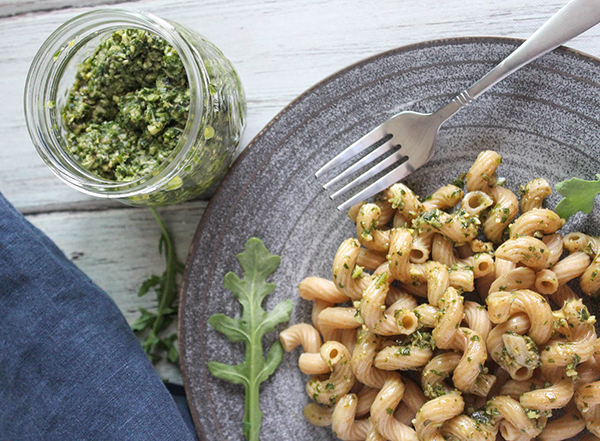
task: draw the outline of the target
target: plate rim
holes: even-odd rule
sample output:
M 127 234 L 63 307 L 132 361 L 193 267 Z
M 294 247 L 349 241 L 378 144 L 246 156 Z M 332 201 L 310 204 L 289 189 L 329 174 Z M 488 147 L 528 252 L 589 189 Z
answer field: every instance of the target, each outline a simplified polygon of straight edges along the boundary
M 281 118 L 294 106 L 312 92 L 349 71 L 368 63 L 387 56 L 419 48 L 424 48 L 438 46 L 445 44 L 457 44 L 473 42 L 484 43 L 512 43 L 521 44 L 527 40 L 523 38 L 499 36 L 465 36 L 461 37 L 451 37 L 428 40 L 409 44 L 383 51 L 357 61 L 325 77 L 301 93 L 280 110 L 252 139 L 231 165 L 214 193 L 210 198 L 193 236 L 186 260 L 185 267 L 178 298 L 179 304 L 177 332 L 180 357 L 180 369 L 188 406 L 198 438 L 203 441 L 204 429 L 199 417 L 199 410 L 192 406 L 191 397 L 191 391 L 185 363 L 187 347 L 183 337 L 185 333 L 181 318 L 183 317 L 182 311 L 186 308 L 188 298 L 187 294 L 192 261 L 199 245 L 199 238 L 202 233 L 210 210 L 213 204 L 230 178 L 235 167 L 242 162 L 248 152 L 263 136 L 266 131 Z M 562 45 L 552 51 L 556 50 L 566 52 L 594 63 L 600 68 L 600 58 L 577 49 Z

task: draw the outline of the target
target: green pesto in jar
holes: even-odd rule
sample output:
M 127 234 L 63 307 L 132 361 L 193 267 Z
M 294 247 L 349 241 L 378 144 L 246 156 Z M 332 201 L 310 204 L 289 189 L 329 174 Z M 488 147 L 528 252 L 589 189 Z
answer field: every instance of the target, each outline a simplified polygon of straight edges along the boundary
M 67 131 L 68 148 L 84 168 L 103 178 L 114 181 L 131 181 L 150 173 L 173 152 L 179 141 L 187 121 L 190 105 L 190 90 L 185 69 L 178 52 L 162 38 L 152 33 L 138 29 L 116 30 L 110 37 L 100 43 L 92 55 L 83 61 L 77 70 L 75 82 L 69 92 L 62 114 Z

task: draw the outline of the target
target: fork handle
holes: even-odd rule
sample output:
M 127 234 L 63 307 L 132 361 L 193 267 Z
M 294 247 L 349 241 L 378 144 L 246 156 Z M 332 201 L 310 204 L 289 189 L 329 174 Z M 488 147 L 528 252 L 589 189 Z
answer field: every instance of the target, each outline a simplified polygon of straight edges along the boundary
M 441 123 L 448 119 L 463 107 L 471 102 L 501 80 L 530 62 L 547 53 L 589 29 L 600 22 L 600 0 L 572 0 L 562 8 L 520 46 L 487 74 L 470 87 L 458 95 L 447 105 L 437 111 L 435 115 L 439 117 Z

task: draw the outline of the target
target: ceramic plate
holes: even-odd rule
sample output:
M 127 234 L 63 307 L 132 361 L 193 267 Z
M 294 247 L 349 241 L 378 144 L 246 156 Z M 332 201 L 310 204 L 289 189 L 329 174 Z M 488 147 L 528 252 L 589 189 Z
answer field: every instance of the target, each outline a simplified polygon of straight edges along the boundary
M 271 252 L 281 256 L 281 266 L 271 279 L 278 287 L 266 303 L 267 310 L 286 298 L 295 301 L 290 324 L 310 321 L 311 304 L 298 298 L 296 286 L 307 275 L 330 277 L 332 260 L 340 242 L 356 233 L 352 222 L 334 204 L 320 187 L 331 175 L 317 181 L 313 174 L 321 165 L 358 138 L 403 109 L 429 113 L 442 106 L 497 64 L 520 44 L 520 40 L 497 38 L 462 38 L 421 43 L 380 54 L 352 66 L 319 83 L 284 109 L 256 138 L 236 162 L 209 205 L 198 228 L 189 255 L 181 299 L 180 336 L 183 376 L 195 424 L 202 440 L 242 440 L 241 427 L 244 399 L 242 388 L 211 377 L 205 366 L 210 359 L 233 364 L 243 360 L 243 348 L 226 340 L 208 325 L 208 316 L 218 312 L 239 317 L 240 306 L 223 286 L 224 275 L 231 270 L 241 273 L 235 255 L 243 250 L 245 241 L 252 236 L 260 237 Z M 573 176 L 591 179 L 600 168 L 600 61 L 563 47 L 547 55 L 505 80 L 447 122 L 439 133 L 437 150 L 431 161 L 406 179 L 420 195 L 426 195 L 466 171 L 482 149 L 495 149 L 505 158 L 499 172 L 513 191 L 533 177 L 544 177 L 553 184 Z M 285 355 L 281 366 L 262 387 L 260 406 L 264 414 L 261 440 L 334 440 L 330 428 L 313 427 L 303 419 L 302 408 L 310 401 L 304 390 L 307 377 L 296 368 L 300 349 Z M 567 228 L 599 234 L 598 210 L 593 215 L 573 217 Z M 552 208 L 559 198 L 554 194 L 548 201 Z

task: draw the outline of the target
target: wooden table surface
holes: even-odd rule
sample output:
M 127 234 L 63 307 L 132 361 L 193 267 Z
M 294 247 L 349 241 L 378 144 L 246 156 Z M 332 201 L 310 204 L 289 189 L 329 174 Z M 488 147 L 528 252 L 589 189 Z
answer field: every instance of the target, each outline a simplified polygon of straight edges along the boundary
M 144 209 L 128 207 L 117 202 L 95 198 L 79 193 L 59 181 L 43 163 L 30 142 L 23 115 L 23 90 L 28 68 L 37 50 L 47 36 L 63 22 L 91 8 L 106 7 L 137 8 L 186 25 L 200 32 L 217 45 L 235 65 L 246 89 L 248 105 L 248 123 L 242 143 L 242 148 L 288 103 L 310 86 L 347 65 L 386 50 L 421 41 L 451 37 L 481 35 L 527 37 L 564 4 L 566 0 L 261 0 L 147 0 L 123 3 L 116 0 L 0 0 L 0 191 L 34 224 L 51 237 L 71 259 L 114 299 L 130 323 L 137 318 L 139 306 L 154 309 L 157 303 L 151 295 L 138 299 L 136 292 L 141 282 L 151 274 L 163 271 L 163 261 L 157 250 L 159 231 L 149 212 Z M 206 201 L 193 201 L 159 210 L 175 238 L 179 258 L 185 259 L 193 234 L 206 206 Z M 569 46 L 600 57 L 600 26 L 571 41 Z M 160 362 L 156 367 L 162 377 L 181 383 L 179 370 Z

